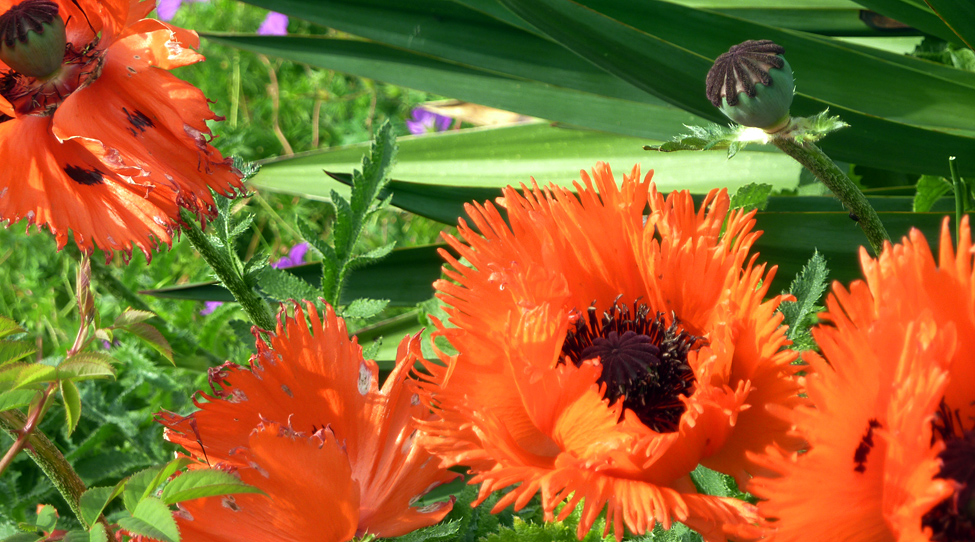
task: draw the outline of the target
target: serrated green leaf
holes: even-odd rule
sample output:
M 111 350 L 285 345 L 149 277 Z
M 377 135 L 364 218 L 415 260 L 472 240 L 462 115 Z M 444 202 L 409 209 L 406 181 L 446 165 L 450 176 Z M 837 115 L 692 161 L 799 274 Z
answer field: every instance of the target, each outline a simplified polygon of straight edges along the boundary
M 93 524 L 89 532 L 88 542 L 108 542 L 108 533 L 106 528 L 102 523 Z
M 308 221 L 299 217 L 296 221 L 296 226 L 303 239 L 315 250 L 323 256 L 327 258 L 331 255 L 334 260 L 334 250 L 321 237 L 312 227 Z
M 145 323 L 135 323 L 120 327 L 137 336 L 162 355 L 171 363 L 175 365 L 171 346 L 162 334 L 154 327 Z
M 58 514 L 56 509 L 50 505 L 44 504 L 39 508 L 35 524 L 40 530 L 49 533 L 55 529 L 58 521 Z
M 118 495 L 121 490 L 121 485 L 117 485 L 113 487 L 93 487 L 86 490 L 82 495 L 80 499 L 80 505 L 82 516 L 85 522 L 90 525 L 95 525 L 108 503 Z
M 731 209 L 743 209 L 747 211 L 752 209 L 763 210 L 768 206 L 768 199 L 773 189 L 773 185 L 762 183 L 751 183 L 739 188 L 730 199 L 730 205 Z
M 285 301 L 291 299 L 316 301 L 323 293 L 310 284 L 283 269 L 269 267 L 264 269 L 259 279 L 259 284 L 262 291 L 271 297 L 279 301 Z
M 928 212 L 937 200 L 944 196 L 952 191 L 952 183 L 943 177 L 928 175 L 922 175 L 917 182 L 913 208 L 913 212 Z
M 118 524 L 122 527 L 134 533 L 139 534 L 165 542 L 178 542 L 180 538 L 177 525 L 171 511 L 162 500 L 155 497 L 148 497 L 138 502 L 132 517 L 119 519 Z
M 72 530 L 65 534 L 63 541 L 66 542 L 90 542 L 91 538 L 88 531 L 80 530 Z
M 70 435 L 77 426 L 80 419 L 81 411 L 81 400 L 79 392 L 75 384 L 70 380 L 62 379 L 59 384 L 66 414 L 67 434 Z
M 116 372 L 112 363 L 116 360 L 107 354 L 95 352 L 82 352 L 62 362 L 57 368 L 57 377 L 62 379 L 79 380 L 85 380 L 97 378 L 111 377 L 114 378 Z
M 155 490 L 157 486 L 151 486 L 162 467 L 152 467 L 138 472 L 132 475 L 125 481 L 124 488 L 122 492 L 124 506 L 129 512 L 134 514 L 138 503 Z
M 395 246 L 395 241 L 369 251 L 364 254 L 354 257 L 349 260 L 348 267 L 354 269 L 360 268 L 364 266 L 376 263 L 391 253 Z
M 826 289 L 829 277 L 829 271 L 824 258 L 817 250 L 790 285 L 790 293 L 797 298 L 795 302 L 783 302 L 779 309 L 784 315 L 783 324 L 790 326 L 786 335 L 794 343 L 793 348 L 799 350 L 815 348 L 809 329 L 816 320 L 815 316 L 819 309 L 818 303 Z
M 724 497 L 736 497 L 741 494 L 737 487 L 732 477 L 699 465 L 691 474 L 691 478 L 697 488 L 699 493 L 709 495 Z
M 164 487 L 162 495 L 162 500 L 169 505 L 188 500 L 206 497 L 242 493 L 264 493 L 258 488 L 245 484 L 238 478 L 223 471 L 211 469 L 193 470 L 185 472 L 175 478 Z
M 333 244 L 336 254 L 340 259 L 344 259 L 351 250 L 351 246 L 354 242 L 353 236 L 354 234 L 353 230 L 356 221 L 353 210 L 348 201 L 337 192 L 331 190 L 330 197 L 336 209 L 336 216 L 335 221 L 332 227 L 332 236 Z M 355 180 L 355 173 L 353 177 Z
M 14 375 L 14 389 L 25 388 L 37 383 L 53 381 L 57 379 L 57 372 L 55 368 L 50 366 L 38 363 L 28 364 L 22 365 L 18 372 L 16 369 L 20 364 L 15 363 L 7 366 L 10 367 L 11 371 L 0 371 L 0 382 L 7 379 L 7 375 L 11 373 Z
M 155 488 L 159 487 L 162 483 L 175 474 L 178 470 L 182 469 L 193 462 L 187 457 L 178 457 L 178 458 L 168 463 L 159 470 L 147 487 L 147 492 Z M 147 494 L 143 496 L 148 496 L 148 492 Z
M 444 523 L 440 523 L 413 531 L 405 535 L 394 538 L 395 542 L 445 542 L 456 539 L 461 525 L 461 521 L 452 521 Z
M 0 338 L 3 338 L 9 335 L 27 332 L 17 322 L 4 316 L 0 316 Z
M 0 366 L 10 362 L 16 361 L 36 351 L 36 347 L 33 343 L 26 341 L 16 341 L 0 340 Z
M 111 329 L 105 328 L 98 328 L 94 330 L 94 335 L 97 339 L 111 343 L 114 341 L 114 335 Z
M 128 308 L 115 318 L 114 325 L 116 327 L 124 327 L 131 324 L 142 322 L 144 322 L 156 316 L 155 314 L 149 311 L 138 310 L 136 309 Z
M 343 318 L 370 318 L 380 313 L 389 304 L 389 300 L 380 300 L 364 298 L 360 298 L 355 300 L 346 307 L 342 312 Z
M 32 402 L 39 392 L 35 390 L 11 390 L 0 393 L 0 412 L 28 405 Z

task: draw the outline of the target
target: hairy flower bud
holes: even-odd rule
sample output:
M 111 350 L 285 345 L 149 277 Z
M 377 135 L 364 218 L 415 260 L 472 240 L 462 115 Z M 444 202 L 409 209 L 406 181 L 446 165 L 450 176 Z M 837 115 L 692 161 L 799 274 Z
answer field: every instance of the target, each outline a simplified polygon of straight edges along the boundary
M 727 52 L 718 57 L 707 76 L 706 91 L 708 99 L 727 116 L 734 121 L 745 126 L 761 128 L 769 132 L 774 132 L 786 126 L 789 120 L 789 112 L 795 88 L 791 66 L 782 55 L 785 49 L 770 40 L 750 40 L 734 46 Z
M 66 36 L 64 23 L 58 14 L 58 5 L 50 0 L 27 0 L 15 5 L 0 17 L 0 58 L 8 67 L 25 76 L 43 78 L 52 74 L 60 67 L 65 54 Z

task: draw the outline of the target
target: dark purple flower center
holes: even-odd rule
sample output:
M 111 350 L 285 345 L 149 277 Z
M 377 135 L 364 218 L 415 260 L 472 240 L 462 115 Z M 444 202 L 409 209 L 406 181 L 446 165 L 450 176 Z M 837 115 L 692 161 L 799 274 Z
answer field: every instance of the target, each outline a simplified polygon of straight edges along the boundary
M 959 487 L 956 492 L 930 510 L 922 519 L 922 526 L 932 528 L 931 541 L 936 542 L 959 542 L 975 540 L 975 422 L 965 431 L 958 409 L 952 411 L 943 400 L 933 427 L 935 440 L 940 438 L 947 446 L 939 455 L 943 466 L 936 477 L 954 481 Z
M 562 347 L 561 364 L 568 360 L 578 367 L 585 361 L 598 358 L 603 368 L 598 383 L 605 385 L 604 397 L 612 403 L 622 399 L 624 408 L 631 410 L 645 425 L 661 433 L 676 431 L 685 407 L 679 396 L 690 397 L 695 382 L 693 370 L 687 363 L 687 352 L 703 343 L 701 339 L 681 330 L 677 318 L 672 316 L 672 323 L 668 326 L 662 312 L 651 317 L 648 305 L 634 302 L 632 312 L 629 306 L 619 304 L 617 299 L 611 308 L 599 318 L 595 306 L 590 306 L 585 317 L 580 317 L 567 335 Z

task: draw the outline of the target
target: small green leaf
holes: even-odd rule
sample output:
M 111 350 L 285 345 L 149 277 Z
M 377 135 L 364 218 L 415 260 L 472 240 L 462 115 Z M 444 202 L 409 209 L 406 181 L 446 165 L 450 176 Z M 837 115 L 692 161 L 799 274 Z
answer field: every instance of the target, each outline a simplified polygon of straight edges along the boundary
M 699 493 L 707 495 L 736 498 L 743 494 L 738 490 L 737 485 L 732 477 L 699 465 L 691 474 L 691 478 L 697 488 Z
M 3 338 L 9 335 L 26 332 L 26 330 L 19 326 L 19 324 L 13 320 L 4 316 L 0 316 L 0 338 Z
M 185 472 L 175 478 L 163 488 L 162 501 L 169 505 L 188 500 L 213 496 L 242 493 L 264 493 L 260 489 L 246 484 L 236 477 L 223 471 L 211 469 L 193 470 Z
M 134 514 L 138 503 L 153 492 L 158 486 L 153 486 L 152 484 L 162 467 L 153 467 L 137 472 L 128 478 L 124 485 L 124 489 L 122 493 L 124 506 L 129 512 Z
M 94 335 L 97 339 L 111 343 L 112 343 L 114 339 L 114 334 L 110 328 L 98 328 L 94 330 Z
M 82 495 L 80 499 L 80 504 L 82 516 L 86 523 L 90 525 L 95 525 L 99 517 L 102 513 L 109 502 L 117 496 L 121 492 L 122 486 L 120 484 L 113 487 L 93 487 L 86 490 Z
M 36 351 L 35 345 L 28 341 L 16 341 L 0 340 L 0 365 L 21 359 L 26 356 Z
M 395 241 L 371 250 L 363 254 L 350 259 L 348 266 L 354 269 L 360 268 L 366 265 L 374 264 L 375 263 L 389 255 L 395 246 Z
M 773 186 L 769 184 L 759 183 L 750 183 L 750 184 L 740 187 L 731 198 L 729 206 L 733 209 L 742 209 L 748 211 L 754 209 L 761 210 L 765 210 L 768 204 L 768 198 L 771 193 Z
M 163 466 L 148 485 L 145 496 L 148 496 L 148 492 L 158 487 L 171 476 L 181 469 L 192 463 L 192 460 L 186 457 L 179 457 Z
M 29 405 L 37 395 L 39 391 L 33 390 L 13 390 L 0 393 L 0 412 Z
M 115 327 L 124 327 L 130 324 L 144 322 L 156 316 L 154 313 L 147 311 L 139 310 L 128 308 L 115 319 L 114 324 Z
M 41 530 L 47 533 L 49 533 L 55 529 L 58 521 L 58 515 L 56 510 L 53 506 L 44 504 L 40 508 L 35 525 Z
M 171 511 L 162 500 L 155 497 L 148 497 L 138 502 L 132 517 L 119 519 L 118 524 L 122 527 L 134 533 L 139 534 L 165 542 L 176 542 L 180 540 L 178 528 Z
M 94 523 L 89 532 L 88 542 L 109 542 L 107 529 L 103 524 L 99 523 Z
M 917 182 L 913 208 L 913 212 L 928 212 L 937 200 L 944 196 L 952 191 L 952 183 L 943 177 L 928 175 L 922 175 Z
M 75 530 L 69 532 L 65 535 L 64 542 L 108 542 L 108 534 L 105 526 L 100 523 L 94 523 L 89 531 Z
M 79 392 L 75 384 L 70 380 L 61 379 L 60 384 L 60 389 L 63 400 L 66 415 L 67 433 L 69 436 L 74 431 L 80 419 L 81 409 L 81 401 Z
M 171 347 L 169 343 L 161 333 L 154 327 L 148 324 L 139 322 L 131 324 L 121 327 L 140 338 L 150 346 L 161 354 L 171 363 L 175 366 Z
M 308 221 L 300 217 L 298 217 L 296 221 L 297 228 L 302 237 L 311 247 L 324 256 L 327 253 L 333 252 L 331 247 L 325 242 Z
M 783 302 L 779 309 L 784 315 L 783 324 L 790 326 L 787 335 L 793 343 L 792 348 L 798 350 L 806 350 L 815 348 L 809 329 L 816 321 L 816 314 L 820 308 L 818 303 L 826 289 L 829 272 L 824 257 L 816 250 L 812 257 L 796 277 L 790 285 L 790 293 L 796 298 L 795 302 Z
M 352 301 L 342 312 L 343 318 L 369 318 L 381 312 L 389 304 L 389 300 L 380 300 L 362 298 Z
M 112 363 L 116 360 L 107 354 L 95 352 L 82 352 L 70 358 L 58 365 L 57 370 L 57 377 L 62 379 L 79 380 L 84 380 L 108 377 L 114 378 L 115 374 L 115 369 Z
M 39 363 L 25 364 L 18 372 L 14 369 L 21 364 L 12 364 L 8 366 L 15 375 L 15 389 L 28 387 L 36 383 L 53 381 L 57 379 L 56 370 L 54 367 Z M 7 371 L 2 371 L 0 374 L 0 381 L 5 380 Z
M 279 301 L 285 301 L 290 299 L 315 301 L 321 296 L 321 292 L 305 281 L 286 270 L 267 267 L 262 272 L 259 279 L 259 284 L 263 292 L 269 296 Z

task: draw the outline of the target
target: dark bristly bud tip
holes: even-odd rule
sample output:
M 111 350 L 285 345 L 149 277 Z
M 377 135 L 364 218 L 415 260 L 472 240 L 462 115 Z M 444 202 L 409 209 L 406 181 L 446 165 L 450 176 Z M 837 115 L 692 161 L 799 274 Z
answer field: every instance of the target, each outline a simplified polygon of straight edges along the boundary
M 26 0 L 13 6 L 6 12 L 0 16 L 0 59 L 10 68 L 23 75 L 38 78 L 44 78 L 54 73 L 60 67 L 65 54 L 66 36 L 64 23 L 59 15 L 58 4 L 49 0 Z
M 707 75 L 706 91 L 709 101 L 733 121 L 746 126 L 761 128 L 769 132 L 777 131 L 788 124 L 790 108 L 795 88 L 791 67 L 784 57 L 784 48 L 769 40 L 750 40 L 734 46 L 726 53 L 719 56 Z

